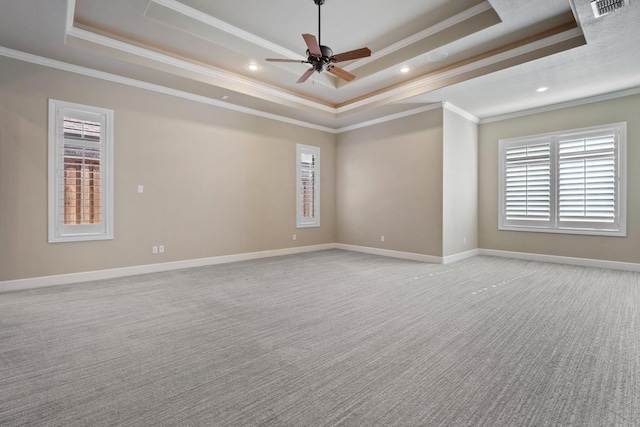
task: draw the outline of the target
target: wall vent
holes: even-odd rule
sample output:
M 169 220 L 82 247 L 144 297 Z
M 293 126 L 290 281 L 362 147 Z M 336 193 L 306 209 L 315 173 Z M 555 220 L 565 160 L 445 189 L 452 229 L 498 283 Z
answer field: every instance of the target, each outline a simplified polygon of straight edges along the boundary
M 595 0 L 591 1 L 591 5 L 596 18 L 603 16 L 609 13 L 628 5 L 630 0 Z

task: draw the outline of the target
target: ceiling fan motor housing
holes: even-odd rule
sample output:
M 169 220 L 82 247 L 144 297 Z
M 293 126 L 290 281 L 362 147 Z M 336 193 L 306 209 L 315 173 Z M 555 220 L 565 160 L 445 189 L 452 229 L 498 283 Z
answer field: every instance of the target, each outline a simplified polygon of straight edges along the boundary
M 332 49 L 326 46 L 320 45 L 320 49 L 322 56 L 320 57 L 313 55 L 307 50 L 308 61 L 313 67 L 315 71 L 322 72 L 331 61 L 330 59 L 333 55 Z

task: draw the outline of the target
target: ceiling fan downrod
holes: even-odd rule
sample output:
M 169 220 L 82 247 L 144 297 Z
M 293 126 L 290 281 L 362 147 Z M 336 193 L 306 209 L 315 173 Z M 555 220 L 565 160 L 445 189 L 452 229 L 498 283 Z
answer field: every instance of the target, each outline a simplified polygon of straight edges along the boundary
M 325 2 L 325 0 L 313 0 L 318 7 L 318 37 L 308 33 L 302 34 L 304 40 L 307 47 L 306 54 L 307 60 L 276 58 L 266 58 L 266 61 L 273 62 L 287 62 L 309 64 L 312 66 L 298 79 L 297 83 L 303 83 L 315 72 L 321 72 L 326 71 L 343 80 L 348 81 L 353 80 L 356 76 L 341 68 L 334 65 L 335 63 L 367 57 L 371 55 L 371 50 L 366 47 L 350 51 L 337 54 L 333 53 L 332 49 L 321 44 L 321 7 Z
M 318 43 L 321 47 L 321 6 L 324 4 L 325 0 L 314 0 L 315 4 L 318 5 Z

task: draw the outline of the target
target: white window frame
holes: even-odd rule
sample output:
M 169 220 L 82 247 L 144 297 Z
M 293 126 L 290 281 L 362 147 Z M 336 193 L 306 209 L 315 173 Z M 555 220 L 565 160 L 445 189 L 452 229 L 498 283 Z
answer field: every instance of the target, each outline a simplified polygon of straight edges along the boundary
M 320 147 L 306 145 L 300 144 L 296 144 L 296 208 L 297 228 L 320 227 L 320 151 Z M 313 216 L 303 216 L 302 201 L 303 180 L 302 159 L 302 155 L 310 155 L 314 156 L 314 194 L 313 205 L 314 209 Z
M 627 122 L 617 123 L 522 137 L 499 140 L 498 147 L 499 162 L 498 187 L 498 230 L 517 231 L 552 233 L 613 236 L 620 237 L 626 237 L 627 185 L 626 161 L 627 129 Z M 614 135 L 615 145 L 614 153 L 615 175 L 614 205 L 615 217 L 613 223 L 607 223 L 600 226 L 596 223 L 563 222 L 558 219 L 559 201 L 559 147 L 560 141 L 569 137 L 585 137 L 605 132 L 610 132 Z M 545 143 L 550 143 L 550 217 L 548 221 L 523 221 L 506 219 L 506 152 L 508 148 Z
M 48 157 L 48 243 L 100 240 L 114 239 L 114 229 L 113 225 L 114 215 L 114 196 L 113 192 L 114 184 L 113 164 L 114 148 L 114 112 L 107 109 L 52 99 L 49 99 Z M 64 224 L 62 214 L 64 207 L 63 187 L 64 173 L 63 163 L 65 141 L 63 124 L 65 116 L 81 120 L 88 120 L 100 123 L 100 176 L 101 183 L 100 202 L 100 224 Z M 90 147 L 92 143 L 73 140 L 74 144 L 86 147 Z

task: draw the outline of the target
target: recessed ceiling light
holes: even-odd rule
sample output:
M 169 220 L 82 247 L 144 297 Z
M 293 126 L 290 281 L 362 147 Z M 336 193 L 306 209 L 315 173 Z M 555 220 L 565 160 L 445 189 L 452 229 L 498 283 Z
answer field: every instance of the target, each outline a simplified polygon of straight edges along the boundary
M 436 62 L 441 61 L 447 58 L 448 57 L 448 53 L 443 51 L 439 51 L 431 54 L 427 57 L 428 60 L 432 62 Z
M 400 69 L 401 74 L 402 73 L 408 73 L 410 70 L 410 68 L 406 66 L 405 66 Z
M 250 64 L 246 67 L 251 71 L 257 71 L 259 69 L 258 65 L 251 63 L 253 64 Z
M 550 88 L 546 87 L 539 87 L 536 91 L 540 93 L 547 91 Z

